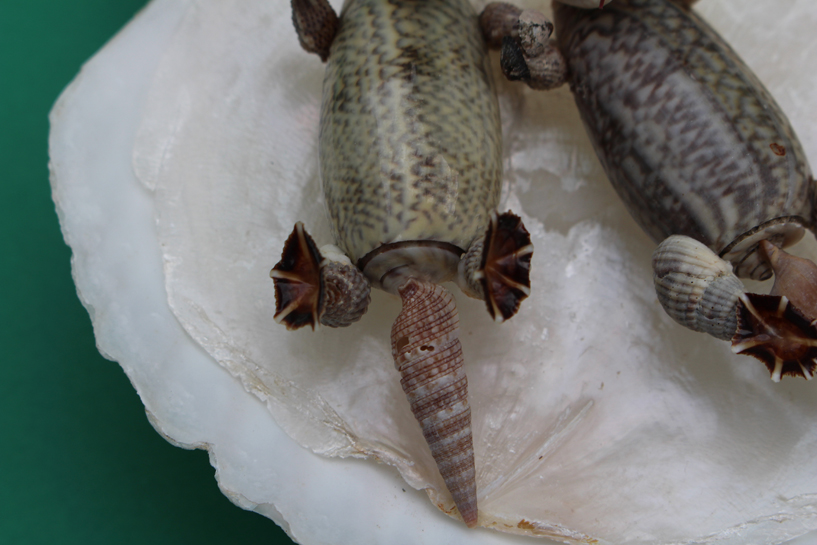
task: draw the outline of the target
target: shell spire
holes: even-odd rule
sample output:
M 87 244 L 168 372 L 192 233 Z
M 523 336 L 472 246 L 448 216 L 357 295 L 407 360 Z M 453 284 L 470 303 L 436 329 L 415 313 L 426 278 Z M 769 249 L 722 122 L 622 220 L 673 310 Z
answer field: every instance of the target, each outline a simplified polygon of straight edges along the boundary
M 401 384 L 441 474 L 465 523 L 470 527 L 476 527 L 478 516 L 470 407 L 467 398 L 467 379 L 464 372 L 462 351 L 459 339 L 459 320 L 454 300 L 449 291 L 438 285 L 411 278 L 398 289 L 404 305 L 392 328 L 392 352 L 396 367 L 401 375 Z

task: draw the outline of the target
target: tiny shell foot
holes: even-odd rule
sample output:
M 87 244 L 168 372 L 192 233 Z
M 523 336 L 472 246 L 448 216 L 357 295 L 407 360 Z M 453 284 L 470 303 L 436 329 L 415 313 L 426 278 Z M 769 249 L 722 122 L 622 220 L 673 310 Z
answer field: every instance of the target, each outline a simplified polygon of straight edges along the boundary
M 806 259 L 790 255 L 768 240 L 764 240 L 759 243 L 758 248 L 759 253 L 770 265 L 774 272 L 775 281 L 770 294 L 785 296 L 806 316 L 813 320 L 817 317 L 817 265 Z
M 311 325 L 313 331 L 318 320 L 321 303 L 321 286 L 320 271 L 321 255 L 311 236 L 306 232 L 302 223 L 298 222 L 285 243 L 281 259 L 270 272 L 270 276 L 274 279 L 276 300 L 276 313 L 274 319 L 279 323 L 284 323 L 288 329 L 292 330 Z
M 298 222 L 285 244 L 281 259 L 269 273 L 275 282 L 276 310 L 275 320 L 286 325 L 287 329 L 298 329 L 305 326 L 315 327 L 318 322 L 329 327 L 345 327 L 359 320 L 366 311 L 370 300 L 370 285 L 364 275 L 343 256 L 339 260 L 323 256 L 301 223 Z
M 401 383 L 415 417 L 419 423 L 441 475 L 465 523 L 471 528 L 477 524 L 478 516 L 470 408 L 467 397 L 467 379 L 464 372 L 461 344 L 458 338 L 459 322 L 454 300 L 450 293 L 439 285 L 410 279 L 398 289 L 404 305 L 392 328 L 392 352 L 396 367 L 401 375 Z
M 514 35 L 505 35 L 502 40 L 500 64 L 504 75 L 511 81 L 521 80 L 534 90 L 544 90 L 556 88 L 565 83 L 567 78 L 567 63 L 555 43 L 549 39 L 553 31 L 553 25 L 541 13 L 527 9 L 520 14 Z
M 339 20 L 333 9 L 327 0 L 292 0 L 292 18 L 301 47 L 308 52 L 318 54 L 324 63 L 328 59 L 330 47 L 338 30 Z
M 549 40 L 553 30 L 553 25 L 542 13 L 532 10 L 524 10 L 509 3 L 491 3 L 486 6 L 479 18 L 481 30 L 489 47 L 493 49 L 501 49 L 501 64 L 504 75 L 511 81 L 522 80 L 532 88 L 539 90 L 552 89 L 566 82 L 566 62 L 554 42 Z
M 487 5 L 479 16 L 480 27 L 487 44 L 492 49 L 500 49 L 502 46 L 503 38 L 507 36 L 516 38 L 519 17 L 523 10 L 512 4 L 501 2 L 495 2 Z
M 517 312 L 521 302 L 530 295 L 530 264 L 533 252 L 530 236 L 519 217 L 509 212 L 497 215 L 494 211 L 484 238 L 480 268 L 470 276 L 478 280 L 489 313 L 495 321 L 501 322 L 510 318 Z
M 817 361 L 817 329 L 814 321 L 804 316 L 785 296 L 769 295 L 745 294 L 740 300 L 738 307 L 738 330 L 732 340 L 732 349 L 734 353 L 754 356 L 765 364 L 769 370 L 773 381 L 778 382 L 783 375 L 801 376 L 809 380 L 813 378 Z

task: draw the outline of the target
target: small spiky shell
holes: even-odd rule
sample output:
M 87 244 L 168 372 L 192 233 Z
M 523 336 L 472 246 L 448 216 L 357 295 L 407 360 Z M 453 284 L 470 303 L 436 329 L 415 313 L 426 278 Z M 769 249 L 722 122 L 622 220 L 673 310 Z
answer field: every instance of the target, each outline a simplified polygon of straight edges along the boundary
M 403 308 L 392 328 L 392 352 L 396 366 L 401 375 L 401 384 L 441 474 L 463 519 L 469 527 L 476 526 L 478 516 L 470 407 L 467 398 L 467 379 L 464 371 L 461 344 L 458 338 L 459 321 L 453 297 L 444 287 L 411 279 L 398 289 L 403 302 Z
M 654 284 L 659 301 L 667 313 L 679 323 L 693 330 L 707 333 L 719 339 L 728 340 L 735 334 L 737 327 L 737 303 L 744 290 L 742 282 L 733 274 L 731 265 L 719 257 L 701 242 L 686 236 L 674 235 L 664 240 L 653 253 Z

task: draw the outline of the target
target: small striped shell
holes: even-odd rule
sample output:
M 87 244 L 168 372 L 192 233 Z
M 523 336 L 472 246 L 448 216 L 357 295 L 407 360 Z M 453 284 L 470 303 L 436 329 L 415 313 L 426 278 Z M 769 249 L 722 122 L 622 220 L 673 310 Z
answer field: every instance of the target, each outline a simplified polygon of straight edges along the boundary
M 322 311 L 320 318 L 321 323 L 330 327 L 346 327 L 356 322 L 366 313 L 370 300 L 370 286 L 367 279 L 340 249 L 333 245 L 324 245 L 320 250 L 322 258 L 321 265 L 322 287 L 323 292 Z
M 461 290 L 470 297 L 478 299 L 484 299 L 484 290 L 480 282 L 483 275 L 482 270 L 483 262 L 484 237 L 481 237 L 473 242 L 458 264 L 458 275 L 457 282 Z
M 462 347 L 459 338 L 459 319 L 453 297 L 447 290 L 439 285 L 411 279 L 398 289 L 403 302 L 403 308 L 392 327 L 392 352 L 396 366 L 401 375 L 401 384 L 441 474 L 464 520 L 469 527 L 475 526 L 478 518 L 474 457 L 471 424 L 471 412 L 467 397 L 467 380 L 463 367 Z
M 704 244 L 690 237 L 674 235 L 664 240 L 653 253 L 654 284 L 659 301 L 667 313 L 680 324 L 695 331 L 705 332 L 719 339 L 730 340 L 737 330 L 737 317 L 736 308 L 740 297 L 744 292 L 744 284 L 733 274 L 731 265 L 719 257 Z

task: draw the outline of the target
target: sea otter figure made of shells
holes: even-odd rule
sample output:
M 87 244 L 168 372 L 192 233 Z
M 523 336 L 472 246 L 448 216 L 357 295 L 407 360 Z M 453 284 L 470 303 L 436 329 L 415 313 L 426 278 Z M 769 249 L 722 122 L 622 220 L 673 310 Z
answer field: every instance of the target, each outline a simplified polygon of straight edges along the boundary
M 403 305 L 391 331 L 392 353 L 406 396 L 459 513 L 470 528 L 477 524 L 478 515 L 471 419 L 455 303 L 450 293 L 439 284 L 453 279 L 467 295 L 484 300 L 491 316 L 499 323 L 513 316 L 529 291 L 529 270 L 533 247 L 520 218 L 509 212 L 497 214 L 502 178 L 502 144 L 498 106 L 487 54 L 488 44 L 497 45 L 505 35 L 517 33 L 518 8 L 477 15 L 467 0 L 350 0 L 338 18 L 326 0 L 293 0 L 293 21 L 302 47 L 326 60 L 319 142 L 321 180 L 335 243 L 319 249 L 300 222 L 296 224 L 271 275 L 275 282 L 277 320 L 292 329 L 308 326 L 345 327 L 360 319 L 368 307 L 370 285 L 401 297 Z
M 660 245 L 652 255 L 656 293 L 665 311 L 682 325 L 732 342 L 732 352 L 752 355 L 764 362 L 776 382 L 785 374 L 813 379 L 817 360 L 817 265 L 783 251 L 817 225 L 817 187 L 800 143 L 784 114 L 766 89 L 728 44 L 691 9 L 694 0 L 617 0 L 603 10 L 582 10 L 554 1 L 554 16 L 559 46 L 568 67 L 568 80 L 586 129 L 604 169 L 634 219 Z M 510 41 L 502 59 L 515 73 L 525 74 L 524 45 Z M 775 276 L 770 295 L 748 294 L 738 276 L 762 280 Z

